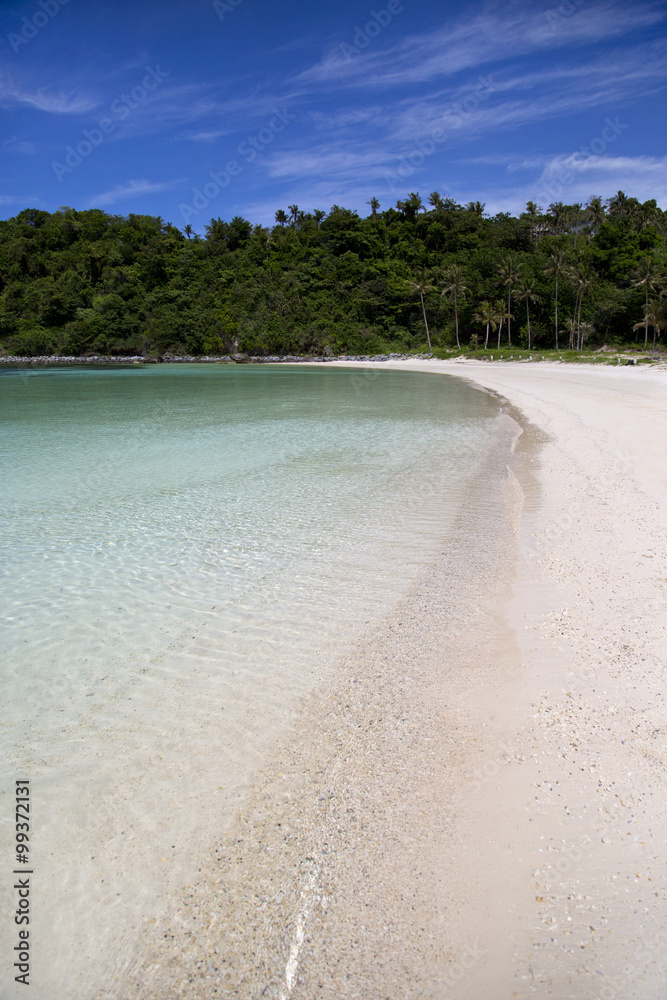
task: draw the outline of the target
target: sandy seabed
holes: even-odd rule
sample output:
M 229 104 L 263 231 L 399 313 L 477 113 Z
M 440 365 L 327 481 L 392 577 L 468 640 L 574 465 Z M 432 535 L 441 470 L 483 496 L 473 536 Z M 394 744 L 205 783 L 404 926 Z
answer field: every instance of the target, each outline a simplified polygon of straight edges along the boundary
M 481 479 L 456 533 L 436 557 L 432 570 L 379 630 L 365 638 L 325 692 L 310 692 L 295 715 L 290 736 L 274 751 L 213 857 L 203 860 L 200 880 L 170 901 L 170 916 L 149 926 L 136 956 L 99 998 L 269 998 L 273 1000 L 423 1000 L 502 1000 L 514 997 L 645 1000 L 667 998 L 666 816 L 667 516 L 667 373 L 638 369 L 542 364 L 426 361 L 381 366 L 455 375 L 500 395 L 523 428 L 512 468 Z M 500 528 L 490 537 L 484 527 L 493 517 Z

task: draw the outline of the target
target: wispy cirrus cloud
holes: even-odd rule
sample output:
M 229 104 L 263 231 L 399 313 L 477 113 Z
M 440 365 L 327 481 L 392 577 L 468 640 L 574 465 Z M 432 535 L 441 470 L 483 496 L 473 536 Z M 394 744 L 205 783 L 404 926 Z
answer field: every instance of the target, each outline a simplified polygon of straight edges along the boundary
M 132 111 L 123 121 L 123 128 L 114 135 L 115 139 L 131 135 L 153 134 L 158 131 L 164 132 L 201 122 L 207 122 L 202 128 L 186 130 L 174 138 L 185 141 L 210 142 L 243 127 L 244 122 L 269 112 L 276 99 L 274 94 L 257 93 L 231 98 L 220 95 L 220 84 L 211 82 L 162 83 L 143 100 L 131 101 L 133 77 L 129 78 L 122 89 L 111 88 L 109 80 L 104 80 L 96 95 L 86 93 L 74 84 L 59 90 L 46 86 L 18 82 L 7 74 L 0 73 L 0 108 L 27 107 L 56 116 L 88 117 L 90 127 L 94 126 L 99 118 L 113 116 L 115 106 L 127 104 Z M 135 78 L 138 85 L 145 75 L 145 65 L 141 74 Z M 168 79 L 172 74 L 165 71 L 164 76 Z
M 621 53 L 612 61 L 607 56 L 576 64 L 558 62 L 543 70 L 518 71 L 508 68 L 490 75 L 488 96 L 477 102 L 473 113 L 461 113 L 466 94 L 473 94 L 476 78 L 413 97 L 339 109 L 335 114 L 316 113 L 311 119 L 319 131 L 319 141 L 311 144 L 307 151 L 294 147 L 275 151 L 266 161 L 266 174 L 273 180 L 304 180 L 317 175 L 334 177 L 346 191 L 349 185 L 384 182 L 387 171 L 395 171 L 402 158 L 406 157 L 437 129 L 445 132 L 445 138 L 436 151 L 441 155 L 468 142 L 545 122 L 600 109 L 599 129 L 603 130 L 610 107 L 621 107 L 667 85 L 667 54 L 659 44 L 647 43 Z M 516 170 L 516 158 L 494 156 L 487 163 Z M 538 156 L 526 169 L 540 170 L 543 161 Z
M 41 199 L 38 199 L 33 196 L 9 195 L 0 195 L 0 204 L 11 205 L 19 205 L 23 207 L 27 204 L 41 204 Z
M 218 139 L 230 134 L 229 131 L 222 129 L 204 129 L 202 130 L 190 130 L 180 133 L 172 138 L 172 141 L 179 142 L 185 141 L 188 142 L 214 143 Z
M 560 189 L 552 200 L 562 200 L 570 203 L 587 200 L 591 195 L 622 189 L 626 190 L 641 201 L 655 198 L 663 205 L 667 196 L 667 156 L 587 155 L 577 152 L 553 156 L 544 163 L 542 171 L 535 184 L 535 189 L 548 195 L 553 189 L 554 181 L 559 179 Z
M 535 52 L 595 43 L 625 36 L 633 31 L 660 23 L 667 18 L 664 6 L 657 3 L 640 3 L 631 5 L 609 2 L 578 8 L 573 16 L 562 18 L 556 31 L 540 5 L 532 4 L 528 7 L 513 3 L 462 16 L 456 23 L 446 25 L 428 34 L 409 35 L 396 44 L 388 47 L 380 43 L 347 58 L 339 46 L 333 48 L 316 64 L 296 76 L 298 82 L 326 84 L 330 86 L 380 88 L 421 83 Z
M 542 72 L 516 73 L 506 70 L 491 75 L 492 95 L 471 115 L 456 114 L 457 102 L 462 95 L 443 90 L 411 100 L 406 98 L 396 104 L 394 135 L 408 141 L 439 127 L 451 127 L 451 138 L 469 138 L 496 131 L 528 125 L 560 116 L 570 116 L 600 108 L 618 107 L 667 87 L 667 54 L 663 47 L 649 44 L 640 46 L 617 57 L 612 61 L 605 57 L 589 63 L 574 65 L 558 65 Z
M 408 155 L 421 141 L 440 128 L 446 135 L 438 151 L 450 150 L 474 139 L 528 126 L 555 118 L 600 109 L 600 130 L 604 125 L 610 106 L 619 106 L 667 84 L 667 55 L 649 44 L 627 53 L 612 63 L 602 58 L 591 64 L 558 66 L 539 72 L 491 76 L 489 96 L 478 103 L 473 113 L 461 113 L 461 103 L 474 89 L 466 85 L 444 88 L 428 94 L 364 108 L 341 109 L 338 114 L 313 116 L 321 138 L 306 151 L 295 147 L 278 150 L 266 159 L 266 173 L 273 179 L 304 179 L 320 174 L 334 176 L 342 183 L 382 178 L 386 169 L 394 169 L 401 157 Z M 487 163 L 503 166 L 503 158 L 490 156 Z M 505 161 L 515 169 L 514 158 L 510 156 Z M 542 163 L 538 158 L 532 165 L 536 169 Z
M 44 194 L 51 179 L 49 163 L 96 136 L 103 118 L 112 119 L 114 130 L 105 133 L 101 152 L 76 175 L 79 200 L 104 207 L 132 200 L 177 213 L 178 205 L 167 193 L 170 183 L 154 181 L 156 154 L 164 166 L 160 176 L 186 175 L 189 190 L 207 181 L 210 171 L 221 172 L 248 142 L 257 153 L 214 208 L 224 215 L 258 213 L 272 221 L 270 208 L 291 203 L 326 208 L 335 203 L 363 207 L 372 194 L 388 205 L 410 190 L 439 190 L 456 198 L 521 208 L 527 199 L 542 200 L 538 187 L 546 170 L 571 170 L 574 180 L 562 198 L 583 197 L 587 186 L 606 196 L 610 185 L 624 184 L 580 151 L 601 135 L 608 117 L 631 125 L 605 153 L 626 164 L 631 184 L 645 185 L 650 166 L 628 161 L 626 153 L 660 154 L 660 117 L 667 80 L 667 5 L 661 0 L 473 0 L 468 4 L 403 2 L 403 9 L 363 48 L 349 55 L 356 28 L 372 17 L 370 7 L 306 8 L 278 14 L 267 9 L 260 34 L 205 31 L 184 0 L 174 0 L 175 19 L 162 25 L 171 44 L 159 48 L 164 63 L 158 66 L 154 33 L 130 52 L 116 37 L 114 52 L 98 37 L 94 17 L 85 27 L 87 59 L 75 65 L 67 58 L 70 25 L 59 19 L 53 23 L 53 44 L 40 58 L 15 60 L 0 70 L 0 107 L 5 107 L 5 180 L 0 189 L 7 192 L 26 186 Z M 288 113 L 289 124 L 274 143 L 262 140 L 278 107 Z M 159 68 L 159 85 L 136 99 L 148 66 Z M 64 199 L 59 187 L 48 195 L 55 206 Z M 116 9 L 110 0 L 99 0 L 107 12 Z M 275 48 L 266 47 L 268 22 Z M 334 39 L 328 50 L 322 49 L 322 38 Z M 198 46 L 196 60 L 183 56 Z M 491 80 L 482 95 L 481 80 Z
M 16 153 L 24 155 L 33 155 L 36 151 L 36 146 L 34 142 L 27 140 L 20 140 L 15 135 L 6 140 L 0 145 L 0 149 L 7 153 Z
M 93 110 L 99 102 L 91 96 L 75 90 L 65 91 L 55 91 L 47 86 L 37 87 L 31 87 L 17 83 L 3 74 L 0 78 L 0 107 L 25 106 L 54 115 L 78 115 L 85 114 Z
M 182 179 L 165 182 L 154 182 L 144 179 L 132 179 L 123 184 L 119 184 L 109 190 L 93 196 L 89 200 L 88 207 L 105 207 L 130 199 L 157 193 L 169 190 L 182 183 Z
M 274 115 L 276 106 L 285 107 L 294 99 L 294 88 L 285 88 L 278 94 L 274 91 L 267 93 L 256 92 L 236 98 L 227 98 L 221 94 L 221 88 L 207 83 L 200 83 L 165 87 L 151 96 L 124 124 L 124 131 L 130 135 L 149 134 L 159 131 L 164 133 L 166 141 L 211 144 L 221 139 L 258 128 Z
M 320 130 L 341 129 L 368 123 L 376 124 L 387 116 L 382 106 L 376 105 L 375 106 L 348 108 L 331 113 L 321 112 L 310 112 L 306 117 Z
M 659 205 L 667 203 L 667 157 L 635 156 L 614 156 L 610 155 L 585 157 L 577 154 L 559 154 L 544 158 L 533 173 L 533 179 L 525 178 L 510 186 L 501 180 L 487 194 L 487 213 L 494 214 L 500 212 L 521 213 L 529 199 L 536 201 L 545 210 L 552 201 L 561 200 L 569 204 L 586 203 L 594 194 L 607 198 L 620 189 L 642 201 L 656 199 Z M 553 182 L 554 177 L 566 177 L 567 181 L 559 197 L 550 197 L 546 187 Z M 473 196 L 459 185 L 455 197 L 462 201 Z M 527 164 L 521 162 L 521 169 L 529 170 Z
M 353 150 L 342 150 L 334 146 L 324 146 L 305 153 L 299 150 L 279 151 L 267 159 L 267 174 L 274 179 L 296 178 L 329 175 L 336 178 L 337 183 L 346 180 L 357 180 L 368 175 L 369 169 L 380 172 L 386 162 L 386 153 L 373 147 L 373 143 L 366 143 L 363 148 L 358 147 Z

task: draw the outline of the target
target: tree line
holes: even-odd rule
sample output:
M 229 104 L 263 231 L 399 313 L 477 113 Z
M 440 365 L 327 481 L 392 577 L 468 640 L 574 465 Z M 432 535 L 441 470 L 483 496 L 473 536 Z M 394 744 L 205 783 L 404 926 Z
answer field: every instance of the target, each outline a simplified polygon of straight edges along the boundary
M 523 213 L 487 215 L 482 201 L 459 204 L 433 191 L 425 204 L 417 192 L 384 209 L 377 197 L 370 197 L 368 217 L 336 205 L 329 210 L 302 211 L 297 204 L 276 210 L 274 226 L 257 225 L 242 217 L 211 219 L 201 237 L 188 225 L 181 231 L 159 217 L 131 214 L 127 217 L 64 207 L 53 213 L 31 208 L 0 224 L 0 351 L 14 355 L 159 354 L 213 355 L 241 351 L 253 354 L 366 354 L 456 347 L 471 349 L 506 346 L 539 350 L 658 346 L 666 326 L 667 216 L 653 200 L 642 203 L 620 191 L 608 200 L 593 196 L 586 205 L 556 202 L 544 209 L 529 200 Z

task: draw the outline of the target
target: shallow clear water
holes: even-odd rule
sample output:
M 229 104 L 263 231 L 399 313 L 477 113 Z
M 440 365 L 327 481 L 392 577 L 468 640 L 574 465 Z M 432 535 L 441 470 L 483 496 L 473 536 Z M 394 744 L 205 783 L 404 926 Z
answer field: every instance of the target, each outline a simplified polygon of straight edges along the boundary
M 1 493 L 4 551 L 0 591 L 3 620 L 2 727 L 5 803 L 15 778 L 31 778 L 34 812 L 31 858 L 35 869 L 36 996 L 92 996 L 91 965 L 102 983 L 130 961 L 137 929 L 165 906 L 165 891 L 188 880 L 206 843 L 222 830 L 275 737 L 287 732 L 295 699 L 325 678 L 354 637 L 380 619 L 419 577 L 452 525 L 489 454 L 508 450 L 509 436 L 494 399 L 453 379 L 417 373 L 325 368 L 186 365 L 112 369 L 52 368 L 2 372 L 0 379 Z

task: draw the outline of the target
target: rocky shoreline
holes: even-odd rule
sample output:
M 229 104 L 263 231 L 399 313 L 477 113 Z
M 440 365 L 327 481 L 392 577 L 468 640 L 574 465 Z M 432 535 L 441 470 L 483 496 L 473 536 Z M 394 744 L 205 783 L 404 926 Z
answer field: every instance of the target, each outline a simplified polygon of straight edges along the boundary
M 427 360 L 434 358 L 432 354 L 403 354 L 394 353 L 383 355 L 353 356 L 349 355 L 333 356 L 251 356 L 243 354 L 216 356 L 165 355 L 155 356 L 109 356 L 101 355 L 79 356 L 45 356 L 33 357 L 11 356 L 0 356 L 0 365 L 65 365 L 106 364 L 119 365 L 142 364 L 199 363 L 237 364 L 272 364 L 281 363 L 290 364 L 312 362 L 321 363 L 339 361 L 373 362 Z

